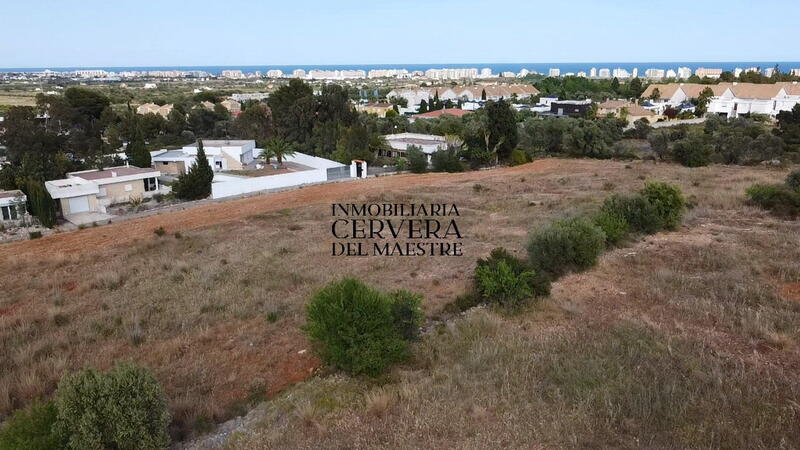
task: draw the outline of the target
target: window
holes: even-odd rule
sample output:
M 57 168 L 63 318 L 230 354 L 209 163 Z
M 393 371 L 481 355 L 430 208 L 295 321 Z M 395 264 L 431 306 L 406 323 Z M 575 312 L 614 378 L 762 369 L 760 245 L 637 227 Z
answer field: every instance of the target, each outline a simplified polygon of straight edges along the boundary
M 18 216 L 16 215 L 18 214 L 16 205 L 11 205 L 0 207 L 0 209 L 2 212 L 2 220 L 17 220 Z
M 150 177 L 152 178 L 147 178 L 143 180 L 144 184 L 144 188 L 145 192 L 148 192 L 157 190 L 157 181 L 155 177 Z

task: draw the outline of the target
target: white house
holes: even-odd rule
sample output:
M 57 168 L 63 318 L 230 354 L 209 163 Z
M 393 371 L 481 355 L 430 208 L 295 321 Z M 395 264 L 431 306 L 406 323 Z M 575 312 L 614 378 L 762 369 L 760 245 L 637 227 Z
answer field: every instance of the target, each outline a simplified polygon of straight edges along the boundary
M 22 217 L 27 199 L 24 193 L 18 190 L 13 190 L 9 191 L 0 191 L 0 224 L 16 224 Z
M 255 140 L 202 140 L 204 150 L 211 166 L 214 171 L 237 170 L 243 170 L 257 159 L 261 151 L 255 147 Z M 197 143 L 193 143 L 178 150 L 163 150 L 150 153 L 154 167 L 168 174 L 179 175 L 185 173 L 196 162 L 197 148 Z
M 56 200 L 57 210 L 66 220 L 78 224 L 86 223 L 85 217 L 89 222 L 106 218 L 106 207 L 111 205 L 131 202 L 137 199 L 149 198 L 156 194 L 164 192 L 158 181 L 160 171 L 150 168 L 141 168 L 130 166 L 121 166 L 99 170 L 95 169 L 68 173 L 65 179 L 45 181 L 45 186 L 52 198 Z
M 379 150 L 379 156 L 396 157 L 400 157 L 405 156 L 408 147 L 413 145 L 420 147 L 430 161 L 430 155 L 439 150 L 447 148 L 447 143 L 445 137 L 441 136 L 413 133 L 400 133 L 383 136 L 391 148 L 391 150 Z
M 717 114 L 729 117 L 737 117 L 742 114 L 762 114 L 774 117 L 781 111 L 790 110 L 800 102 L 800 85 L 796 82 L 781 82 L 772 84 L 734 83 L 722 83 L 709 85 L 688 83 L 652 84 L 642 93 L 642 98 L 650 99 L 652 109 L 661 114 L 668 106 L 675 108 L 688 101 L 698 98 L 705 89 L 710 89 L 713 95 L 710 99 L 707 109 L 709 113 Z

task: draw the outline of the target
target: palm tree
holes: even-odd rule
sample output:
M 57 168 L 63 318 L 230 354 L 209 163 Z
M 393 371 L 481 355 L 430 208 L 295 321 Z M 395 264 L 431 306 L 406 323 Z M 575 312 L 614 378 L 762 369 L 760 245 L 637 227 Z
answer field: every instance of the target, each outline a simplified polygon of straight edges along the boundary
M 288 156 L 292 156 L 295 152 L 293 144 L 281 137 L 276 136 L 268 140 L 262 153 L 267 152 L 276 158 L 279 166 L 283 167 L 283 159 Z
M 267 148 L 263 148 L 265 149 L 262 149 L 260 154 L 259 156 L 264 159 L 266 164 L 270 164 L 271 158 L 275 156 L 271 149 Z

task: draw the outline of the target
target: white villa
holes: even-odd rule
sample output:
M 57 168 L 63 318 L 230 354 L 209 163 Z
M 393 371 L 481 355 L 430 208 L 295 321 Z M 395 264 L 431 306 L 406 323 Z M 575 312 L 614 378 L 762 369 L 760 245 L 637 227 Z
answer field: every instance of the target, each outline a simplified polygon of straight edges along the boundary
M 241 170 L 251 164 L 259 157 L 261 150 L 256 148 L 255 140 L 202 140 L 204 149 L 210 165 L 214 171 Z M 166 174 L 177 175 L 183 174 L 196 162 L 197 148 L 197 143 L 193 143 L 178 150 L 163 150 L 151 152 L 153 167 Z
M 422 151 L 428 156 L 430 162 L 430 155 L 439 150 L 447 147 L 447 143 L 445 137 L 441 136 L 413 133 L 400 133 L 383 136 L 391 148 L 391 150 L 379 150 L 378 155 L 389 157 L 404 157 L 409 146 L 414 145 L 421 147 Z
M 694 84 L 690 83 L 652 84 L 645 90 L 641 97 L 645 99 L 650 99 L 651 104 L 650 108 L 660 115 L 668 106 L 677 107 L 682 104 L 696 98 L 708 87 L 713 93 L 708 106 L 708 113 L 717 114 L 728 117 L 737 117 L 742 114 L 762 114 L 774 117 L 781 111 L 790 110 L 800 102 L 800 85 L 796 82 L 779 82 L 772 84 L 737 83 L 721 83 L 713 85 Z M 658 89 L 656 98 L 652 98 L 656 89 Z

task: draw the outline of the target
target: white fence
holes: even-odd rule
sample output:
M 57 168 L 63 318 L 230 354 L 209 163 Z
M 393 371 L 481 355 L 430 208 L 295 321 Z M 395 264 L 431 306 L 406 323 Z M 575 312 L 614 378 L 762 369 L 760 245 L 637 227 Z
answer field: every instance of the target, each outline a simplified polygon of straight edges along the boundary
M 285 161 L 292 162 L 315 168 L 311 170 L 259 177 L 251 177 L 212 183 L 212 198 L 216 199 L 273 189 L 278 189 L 328 181 L 327 168 L 346 167 L 337 162 L 296 152 L 294 156 L 285 158 Z

